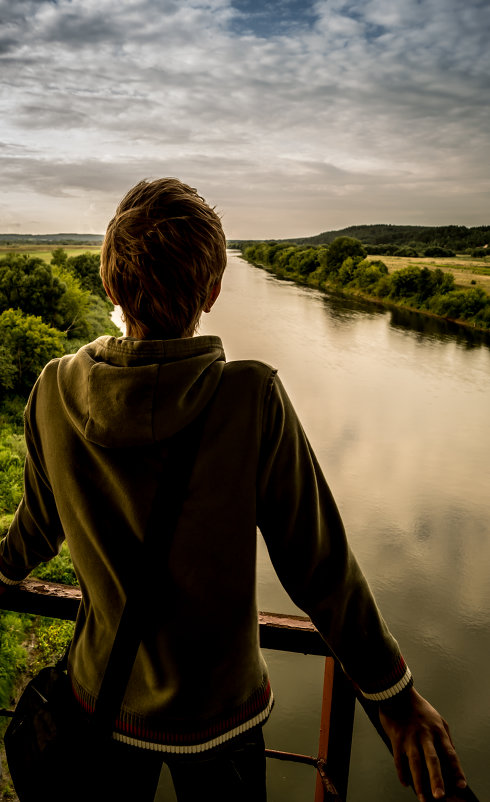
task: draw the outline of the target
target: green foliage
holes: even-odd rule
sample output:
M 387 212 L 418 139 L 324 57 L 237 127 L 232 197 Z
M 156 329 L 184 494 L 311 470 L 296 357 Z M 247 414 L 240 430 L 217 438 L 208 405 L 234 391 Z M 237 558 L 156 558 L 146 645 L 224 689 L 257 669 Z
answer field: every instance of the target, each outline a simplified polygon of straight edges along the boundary
M 0 345 L 0 386 L 5 390 L 12 390 L 15 385 L 17 374 L 17 368 L 12 362 L 12 356 L 8 348 L 3 345 Z
M 89 338 L 89 327 L 86 320 L 86 316 L 90 309 L 91 303 L 91 295 L 89 291 L 82 289 L 80 282 L 65 266 L 55 264 L 52 269 L 54 274 L 58 279 L 64 291 L 59 301 L 57 311 L 57 327 L 66 332 L 68 338 Z
M 328 274 L 338 272 L 342 265 L 345 259 L 350 257 L 363 259 L 367 256 L 367 251 L 360 241 L 350 237 L 337 237 L 329 246 L 326 255 L 326 265 Z
M 106 300 L 102 300 L 98 295 L 90 294 L 90 306 L 85 316 L 88 334 L 88 340 L 92 340 L 103 335 L 111 335 L 117 337 L 121 336 L 121 331 L 111 319 L 113 308 L 112 304 L 108 304 Z
M 68 255 L 62 247 L 58 247 L 51 252 L 51 266 L 65 266 L 68 258 Z
M 48 562 L 40 564 L 32 573 L 33 576 L 46 581 L 56 582 L 72 586 L 78 585 L 78 581 L 75 573 L 67 545 L 64 542 L 58 555 Z
M 401 257 L 418 257 L 419 254 L 416 248 L 411 246 L 403 246 L 394 249 L 393 255 Z
M 0 516 L 10 515 L 14 513 L 22 497 L 23 489 L 23 471 L 25 456 L 25 441 L 23 435 L 13 433 L 10 426 L 1 426 L 0 431 Z
M 34 674 L 47 665 L 57 662 L 63 655 L 73 636 L 74 628 L 74 622 L 47 618 L 42 618 L 38 620 L 35 630 L 36 646 L 35 658 L 29 668 L 29 673 Z
M 365 290 L 371 294 L 378 295 L 377 289 L 381 280 L 388 276 L 388 270 L 385 264 L 381 260 L 371 262 L 367 260 L 362 260 L 357 264 L 353 278 L 353 285 L 361 290 Z
M 64 290 L 58 278 L 54 276 L 51 267 L 41 259 L 31 257 L 27 255 L 10 255 L 0 260 L 0 312 L 10 309 L 20 309 L 27 315 L 41 315 L 44 322 L 50 325 L 58 325 L 57 315 L 58 305 Z
M 25 399 L 21 396 L 12 394 L 8 394 L 2 401 L 0 407 L 0 426 L 8 425 L 14 433 L 23 435 L 23 422 L 25 403 Z
M 4 374 L 0 373 L 0 391 L 11 390 L 19 394 L 23 394 L 29 391 L 41 370 L 50 359 L 63 355 L 64 350 L 63 334 L 55 329 L 43 323 L 40 317 L 23 314 L 20 310 L 9 309 L 0 314 L 0 341 L 6 352 L 10 354 L 11 362 L 15 369 L 15 375 L 10 372 Z
M 66 259 L 65 265 L 79 281 L 82 288 L 87 290 L 91 293 L 96 295 L 106 302 L 107 298 L 100 275 L 100 255 L 88 252 Z
M 424 250 L 424 257 L 451 257 L 455 256 L 455 252 L 448 248 L 441 247 L 437 245 L 434 245 L 429 247 Z
M 12 687 L 25 670 L 26 666 L 26 651 L 22 644 L 31 625 L 31 618 L 14 613 L 1 611 L 0 616 L 0 707 L 8 707 L 11 703 Z

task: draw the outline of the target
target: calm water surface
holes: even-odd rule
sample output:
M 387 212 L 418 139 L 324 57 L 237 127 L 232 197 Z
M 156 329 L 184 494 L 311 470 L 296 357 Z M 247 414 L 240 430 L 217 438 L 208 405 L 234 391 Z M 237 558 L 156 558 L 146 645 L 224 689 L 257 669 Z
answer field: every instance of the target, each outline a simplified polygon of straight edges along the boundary
M 411 668 L 418 687 L 447 718 L 471 784 L 482 801 L 489 798 L 490 776 L 487 753 L 490 740 L 490 578 L 489 468 L 490 462 L 490 347 L 461 332 L 457 336 L 435 322 L 337 298 L 282 281 L 230 254 L 222 292 L 212 312 L 203 318 L 201 332 L 221 335 L 228 359 L 258 358 L 277 367 L 310 439 L 342 513 L 351 544 Z M 316 755 L 320 708 L 323 660 L 316 658 L 267 652 L 277 704 L 265 732 L 268 746 Z M 416 798 L 399 785 L 390 755 L 360 709 L 356 715 L 348 801 L 353 802 L 396 802 Z M 314 769 L 269 761 L 270 802 L 314 802 Z M 264 545 L 259 542 L 259 607 L 264 610 L 298 612 L 275 578 Z

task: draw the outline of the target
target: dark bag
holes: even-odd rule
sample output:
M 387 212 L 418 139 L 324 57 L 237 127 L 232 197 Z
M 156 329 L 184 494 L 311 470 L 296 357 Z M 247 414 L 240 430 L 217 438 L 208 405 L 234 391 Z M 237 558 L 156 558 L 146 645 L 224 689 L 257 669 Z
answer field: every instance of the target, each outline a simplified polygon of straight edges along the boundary
M 193 464 L 199 445 L 205 418 L 205 410 L 168 444 L 159 485 L 150 515 L 143 543 L 135 551 L 135 563 L 131 566 L 132 582 L 128 581 L 128 594 L 99 693 L 94 713 L 88 716 L 78 704 L 66 672 L 67 654 L 54 666 L 44 668 L 27 685 L 20 698 L 4 737 L 8 765 L 16 792 L 21 802 L 96 802 L 99 798 L 105 802 L 110 798 L 98 784 L 104 775 L 104 748 L 110 739 L 141 640 L 143 623 L 148 617 L 149 592 L 147 582 L 150 566 L 164 566 L 185 496 Z M 167 499 L 165 522 L 166 535 L 162 537 L 161 502 L 162 491 Z
M 9 769 L 16 792 L 21 802 L 53 802 L 76 799 L 78 791 L 82 792 L 82 778 L 75 766 L 75 759 L 78 766 L 93 762 L 94 755 L 90 755 L 94 744 L 88 719 L 77 703 L 72 691 L 70 681 L 60 661 L 56 666 L 45 667 L 28 683 L 19 700 L 4 737 L 5 746 Z

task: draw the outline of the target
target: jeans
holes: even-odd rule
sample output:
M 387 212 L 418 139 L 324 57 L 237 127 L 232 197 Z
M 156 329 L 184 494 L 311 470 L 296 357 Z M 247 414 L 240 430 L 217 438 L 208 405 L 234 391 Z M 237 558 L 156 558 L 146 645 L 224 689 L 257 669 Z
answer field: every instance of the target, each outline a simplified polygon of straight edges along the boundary
M 113 799 L 119 802 L 153 802 L 163 762 L 167 764 L 171 773 L 178 802 L 195 802 L 208 799 L 218 802 L 266 802 L 266 771 L 265 746 L 261 727 L 257 727 L 218 748 L 194 755 L 173 755 L 138 748 L 112 741 L 108 750 L 107 759 L 103 761 L 103 771 L 95 781 L 97 788 L 90 798 L 102 802 L 109 802 Z

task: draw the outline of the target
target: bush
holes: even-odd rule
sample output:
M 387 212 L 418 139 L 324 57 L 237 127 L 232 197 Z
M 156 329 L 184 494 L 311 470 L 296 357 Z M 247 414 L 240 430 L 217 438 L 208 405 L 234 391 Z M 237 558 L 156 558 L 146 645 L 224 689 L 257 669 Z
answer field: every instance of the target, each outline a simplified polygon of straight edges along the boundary
M 391 274 L 391 296 L 396 299 L 406 299 L 411 298 L 417 294 L 419 287 L 421 270 L 415 266 L 410 266 Z
M 424 257 L 455 257 L 455 252 L 447 248 L 442 247 L 436 245 L 427 247 L 424 251 Z
M 20 309 L 27 315 L 40 315 L 45 323 L 49 325 L 55 325 L 55 320 L 60 299 L 64 292 L 64 288 L 58 278 L 53 275 L 52 268 L 41 259 L 22 255 L 11 255 L 0 260 L 0 312 L 10 309 Z
M 11 425 L 3 425 L 0 429 L 0 514 L 2 518 L 7 515 L 12 516 L 21 500 L 23 492 L 23 472 L 26 449 L 25 441 L 22 434 L 13 429 Z
M 64 542 L 61 548 L 59 554 L 47 563 L 42 563 L 32 572 L 32 576 L 42 579 L 46 581 L 56 582 L 73 586 L 77 585 L 78 581 L 74 570 L 67 544 Z
M 483 258 L 487 256 L 490 256 L 490 248 L 479 247 L 472 250 L 471 251 L 471 256 L 475 258 Z
M 335 238 L 327 249 L 326 256 L 326 266 L 328 274 L 335 273 L 339 271 L 345 259 L 359 257 L 363 260 L 367 255 L 367 250 L 359 240 L 345 236 Z
M 381 260 L 374 261 L 362 260 L 356 267 L 354 275 L 354 285 L 360 289 L 368 290 L 371 293 L 380 280 L 388 275 L 388 270 L 385 264 Z
M 12 701 L 11 697 L 13 685 L 25 670 L 26 666 L 26 651 L 22 644 L 31 625 L 31 619 L 15 613 L 0 611 L 0 707 L 8 707 Z
M 64 335 L 57 330 L 43 323 L 40 317 L 29 315 L 25 315 L 19 310 L 9 309 L 0 314 L 0 342 L 5 350 L 0 366 L 0 390 L 12 390 L 19 395 L 27 394 L 44 366 L 52 358 L 61 356 L 65 353 L 64 344 Z M 5 370 L 5 354 L 9 354 L 11 363 L 15 368 L 15 372 Z M 3 373 L 1 370 L 3 364 Z
M 46 665 L 57 662 L 64 654 L 73 636 L 75 622 L 46 618 L 41 618 L 38 623 L 35 630 L 36 646 L 35 658 L 29 668 L 29 673 L 33 675 Z

